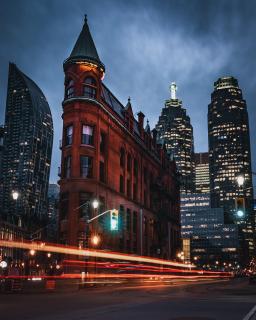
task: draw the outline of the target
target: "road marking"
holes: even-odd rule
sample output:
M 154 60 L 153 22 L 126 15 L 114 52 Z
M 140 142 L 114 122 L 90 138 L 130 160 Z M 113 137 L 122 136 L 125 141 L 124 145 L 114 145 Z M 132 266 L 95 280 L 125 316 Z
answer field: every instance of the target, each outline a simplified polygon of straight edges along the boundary
M 252 316 L 256 315 L 256 304 L 250 311 L 243 319 L 244 320 L 253 320 Z

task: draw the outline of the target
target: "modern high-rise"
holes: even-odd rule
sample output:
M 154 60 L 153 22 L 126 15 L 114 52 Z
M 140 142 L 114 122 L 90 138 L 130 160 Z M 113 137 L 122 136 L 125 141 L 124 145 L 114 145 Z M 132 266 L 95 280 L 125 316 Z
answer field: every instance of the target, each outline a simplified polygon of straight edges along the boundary
M 224 224 L 224 212 L 223 208 L 210 208 L 210 193 L 196 193 L 194 194 L 181 195 L 181 234 L 183 239 L 188 239 L 190 243 L 190 259 L 197 264 L 206 267 L 217 267 L 222 269 L 231 263 L 232 268 L 237 268 L 241 261 L 240 252 L 240 248 L 238 240 L 238 226 L 234 224 Z
M 186 109 L 182 105 L 182 101 L 176 97 L 176 92 L 177 88 L 175 83 L 172 83 L 170 87 L 171 95 L 170 99 L 166 100 L 164 109 L 163 108 L 156 127 L 158 134 L 158 142 L 164 144 L 169 154 L 175 160 L 180 177 L 180 189 L 181 193 L 190 193 L 194 191 L 194 149 L 193 128 L 190 122 L 190 118 L 187 114 Z
M 209 166 L 209 159 L 208 152 L 203 152 L 205 153 L 195 153 L 195 187 L 196 193 L 209 193 L 210 191 L 210 185 Z
M 50 108 L 43 93 L 37 85 L 31 79 L 18 69 L 15 64 L 10 63 L 9 68 L 7 99 L 5 119 L 4 151 L 3 156 L 3 212 L 6 220 L 14 224 L 18 224 L 26 230 L 32 231 L 39 227 L 41 222 L 47 217 L 47 197 L 51 159 L 53 138 L 53 126 Z
M 2 205 L 3 189 L 3 178 L 2 171 L 3 155 L 3 147 L 4 131 L 4 127 L 2 126 L 0 126 L 0 218 L 1 220 L 2 212 Z
M 210 181 L 211 203 L 211 207 L 224 207 L 225 216 L 226 222 L 237 223 L 240 227 L 241 233 L 244 237 L 247 243 L 248 248 L 252 253 L 253 247 L 253 231 L 252 229 L 253 215 L 252 205 L 253 197 L 251 163 L 250 140 L 247 107 L 237 80 L 233 77 L 224 77 L 218 79 L 214 84 L 214 90 L 211 95 L 211 102 L 208 107 L 208 126 L 209 148 L 209 159 Z M 245 213 L 238 215 L 236 211 L 236 203 L 235 199 L 241 197 L 245 200 Z M 242 186 L 237 185 L 237 175 L 244 175 L 245 181 Z

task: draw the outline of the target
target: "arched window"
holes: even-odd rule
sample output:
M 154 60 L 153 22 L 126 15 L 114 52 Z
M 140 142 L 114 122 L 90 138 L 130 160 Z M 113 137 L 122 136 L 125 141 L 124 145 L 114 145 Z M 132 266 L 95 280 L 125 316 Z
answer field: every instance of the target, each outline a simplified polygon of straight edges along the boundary
M 74 81 L 71 79 L 69 79 L 66 84 L 66 98 L 68 99 L 74 97 Z
M 88 78 L 85 78 L 84 82 L 83 95 L 88 98 L 92 98 L 94 99 L 96 98 L 97 88 L 97 84 L 95 79 L 91 77 L 86 77 Z

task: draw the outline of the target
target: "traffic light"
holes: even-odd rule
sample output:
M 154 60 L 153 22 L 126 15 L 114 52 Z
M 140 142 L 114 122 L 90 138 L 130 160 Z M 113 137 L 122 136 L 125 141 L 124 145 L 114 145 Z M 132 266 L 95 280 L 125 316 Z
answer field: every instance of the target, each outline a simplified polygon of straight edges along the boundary
M 118 210 L 114 209 L 112 211 L 111 209 L 110 216 L 110 230 L 113 231 L 117 231 L 118 229 Z
M 235 201 L 236 209 L 236 213 L 238 218 L 241 218 L 245 216 L 245 201 L 243 197 L 238 197 L 240 198 L 236 198 Z

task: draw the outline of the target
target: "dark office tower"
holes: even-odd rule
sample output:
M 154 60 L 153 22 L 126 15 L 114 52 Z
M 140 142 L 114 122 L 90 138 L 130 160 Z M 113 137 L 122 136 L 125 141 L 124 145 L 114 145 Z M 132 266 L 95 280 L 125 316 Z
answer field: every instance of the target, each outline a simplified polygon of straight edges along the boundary
M 0 219 L 1 221 L 2 213 L 2 204 L 3 188 L 3 178 L 2 171 L 3 155 L 3 145 L 4 131 L 4 127 L 2 126 L 0 126 Z
M 189 193 L 194 192 L 194 151 L 193 128 L 190 122 L 190 117 L 186 114 L 186 109 L 182 107 L 182 101 L 176 98 L 176 93 L 177 87 L 175 83 L 172 83 L 170 87 L 171 94 L 171 98 L 165 102 L 165 106 L 162 110 L 159 120 L 156 126 L 156 130 L 158 131 L 158 143 L 164 143 L 170 156 L 174 158 L 180 175 L 180 189 L 181 193 Z
M 5 124 L 3 167 L 3 205 L 4 213 L 8 221 L 17 224 L 30 231 L 37 228 L 47 215 L 47 194 L 48 190 L 52 148 L 53 134 L 53 126 L 51 114 L 49 106 L 44 95 L 37 85 L 17 68 L 15 64 L 10 63 L 9 68 L 9 72 Z M 17 197 L 13 197 L 15 191 Z
M 209 167 L 209 157 L 208 152 L 203 152 L 205 153 L 195 153 L 195 185 L 196 193 L 210 193 L 210 186 Z
M 251 160 L 249 128 L 247 109 L 246 102 L 243 98 L 241 90 L 236 79 L 232 77 L 224 77 L 218 79 L 214 84 L 214 90 L 211 96 L 211 102 L 208 107 L 208 120 L 209 152 L 210 183 L 211 195 L 211 206 L 216 208 L 219 207 L 224 207 L 225 217 L 227 222 L 233 222 L 239 224 L 245 236 L 249 243 L 249 248 L 252 249 L 252 225 L 253 217 L 252 204 L 253 196 L 251 170 Z M 238 214 L 235 208 L 235 199 L 241 197 L 245 199 L 245 212 Z M 242 187 L 237 184 L 237 175 L 244 175 L 245 181 Z
M 54 184 L 50 183 L 49 185 L 48 192 L 48 217 L 47 236 L 47 241 L 53 242 L 57 241 L 58 221 L 57 216 L 58 216 L 59 196 L 60 188 L 58 184 Z

